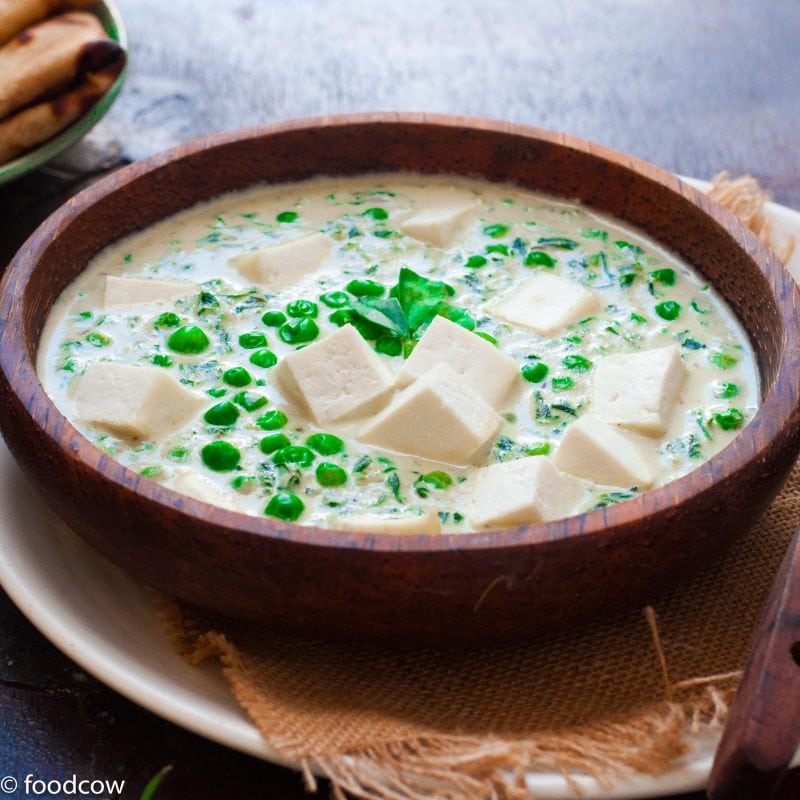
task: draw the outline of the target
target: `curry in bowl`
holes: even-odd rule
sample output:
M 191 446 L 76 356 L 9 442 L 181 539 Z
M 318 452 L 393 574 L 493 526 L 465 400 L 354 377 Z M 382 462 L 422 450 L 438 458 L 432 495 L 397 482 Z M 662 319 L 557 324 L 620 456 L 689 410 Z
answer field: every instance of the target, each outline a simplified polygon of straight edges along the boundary
M 39 353 L 39 373 L 55 404 L 96 446 L 131 469 L 183 494 L 224 508 L 319 527 L 379 533 L 462 533 L 553 520 L 618 503 L 684 475 L 725 447 L 759 407 L 759 381 L 749 339 L 725 301 L 694 268 L 638 230 L 586 207 L 514 186 L 464 178 L 399 173 L 328 179 L 253 188 L 207 201 L 111 245 L 65 290 L 51 312 Z

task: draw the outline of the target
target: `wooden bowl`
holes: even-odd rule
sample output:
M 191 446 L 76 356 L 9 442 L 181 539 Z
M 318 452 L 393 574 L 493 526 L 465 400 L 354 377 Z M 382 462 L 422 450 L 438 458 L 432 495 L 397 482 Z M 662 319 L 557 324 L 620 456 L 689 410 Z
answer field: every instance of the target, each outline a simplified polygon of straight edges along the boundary
M 800 323 L 797 288 L 782 266 L 736 218 L 674 177 L 639 160 L 581 140 L 533 128 L 477 119 L 407 114 L 372 114 L 296 121 L 208 137 L 124 168 L 82 192 L 43 223 L 17 255 L 3 279 L 0 318 L 5 327 L 0 348 L 0 423 L 10 449 L 47 502 L 68 525 L 126 571 L 186 602 L 229 615 L 259 619 L 282 629 L 309 635 L 407 643 L 462 643 L 514 638 L 654 600 L 657 593 L 712 560 L 760 515 L 784 481 L 800 447 Z M 764 400 L 753 420 L 726 449 L 683 478 L 621 504 L 554 522 L 478 534 L 404 537 L 323 530 L 231 512 L 184 497 L 116 463 L 86 440 L 51 403 L 36 374 L 35 358 L 42 327 L 54 301 L 94 255 L 110 243 L 197 202 L 259 182 L 295 181 L 317 175 L 345 175 L 395 170 L 478 176 L 577 199 L 640 227 L 701 271 L 735 310 L 749 334 L 758 359 Z

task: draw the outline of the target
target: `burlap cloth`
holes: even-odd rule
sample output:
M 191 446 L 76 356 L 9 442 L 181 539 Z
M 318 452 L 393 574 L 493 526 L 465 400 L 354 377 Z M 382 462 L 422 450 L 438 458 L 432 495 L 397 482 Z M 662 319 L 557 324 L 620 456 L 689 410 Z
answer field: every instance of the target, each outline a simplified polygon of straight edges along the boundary
M 272 749 L 303 770 L 309 788 L 315 788 L 314 773 L 331 778 L 337 797 L 346 792 L 361 798 L 483 798 L 529 797 L 521 778 L 525 768 L 589 773 L 605 784 L 632 770 L 657 775 L 687 751 L 686 734 L 722 725 L 769 589 L 800 516 L 800 467 L 796 467 L 784 489 L 760 522 L 704 573 L 658 599 L 656 607 L 523 644 L 454 652 L 399 652 L 368 646 L 338 645 L 277 636 L 250 625 L 212 620 L 162 598 L 159 614 L 174 645 L 194 664 L 216 656 L 233 692 Z M 770 234 L 762 208 L 765 197 L 752 179 L 728 180 L 724 174 L 716 178 L 712 194 L 744 218 L 765 239 Z

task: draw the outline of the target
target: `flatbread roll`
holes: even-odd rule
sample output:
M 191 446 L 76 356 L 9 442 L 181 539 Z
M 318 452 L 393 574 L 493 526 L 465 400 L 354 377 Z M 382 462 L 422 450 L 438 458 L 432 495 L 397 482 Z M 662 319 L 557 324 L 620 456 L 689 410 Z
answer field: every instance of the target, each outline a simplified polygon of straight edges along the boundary
M 91 14 L 84 12 L 69 12 L 26 29 L 10 42 L 0 48 L 0 119 L 42 96 L 66 88 L 78 75 L 97 69 L 96 56 L 97 51 L 87 47 L 98 42 L 110 42 L 98 19 Z
M 0 121 L 0 165 L 5 163 L 20 154 L 46 141 L 87 112 L 112 85 L 122 70 L 125 62 L 125 51 L 114 42 L 101 42 L 107 62 L 101 69 L 89 73 L 71 89 L 46 101 L 28 107 Z
M 97 0 L 0 0 L 0 44 L 3 44 L 22 31 L 27 27 L 52 15 L 66 11 L 94 6 Z

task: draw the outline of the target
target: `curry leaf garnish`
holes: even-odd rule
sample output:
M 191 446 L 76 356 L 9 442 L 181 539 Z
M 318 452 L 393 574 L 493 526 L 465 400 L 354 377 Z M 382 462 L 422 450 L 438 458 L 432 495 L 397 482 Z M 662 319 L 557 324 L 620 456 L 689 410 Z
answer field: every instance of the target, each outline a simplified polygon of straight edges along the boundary
M 354 302 L 352 306 L 352 311 L 359 316 L 396 334 L 401 337 L 408 336 L 409 330 L 403 310 L 396 298 L 391 297 L 387 298 L 362 298 Z
M 410 353 L 411 347 L 405 345 L 413 339 L 418 338 L 436 316 L 442 316 L 469 330 L 475 329 L 475 321 L 467 311 L 452 305 L 448 301 L 455 293 L 455 288 L 443 282 L 426 278 L 405 267 L 400 272 L 398 283 L 390 290 L 389 297 L 379 298 L 361 298 L 352 305 L 352 313 L 373 324 L 382 327 L 402 340 L 404 356 Z

